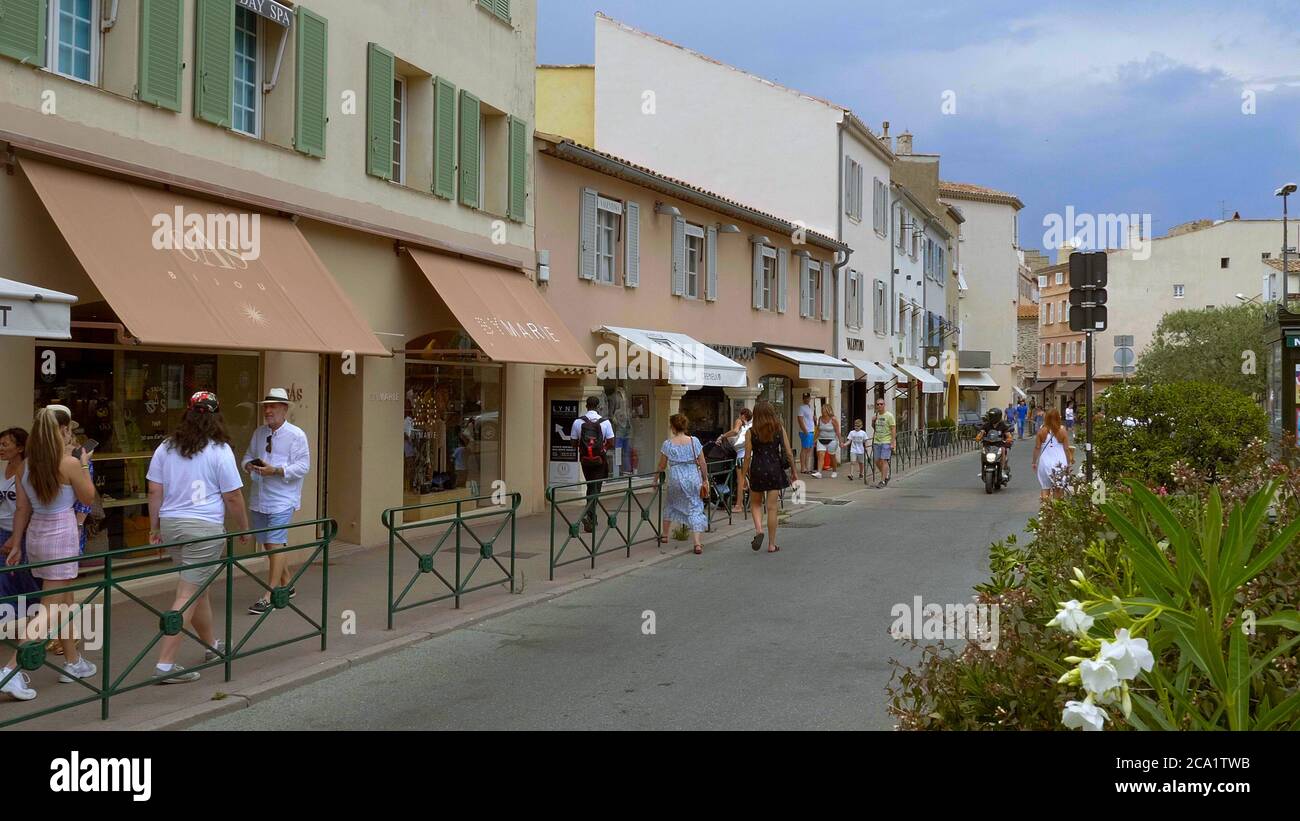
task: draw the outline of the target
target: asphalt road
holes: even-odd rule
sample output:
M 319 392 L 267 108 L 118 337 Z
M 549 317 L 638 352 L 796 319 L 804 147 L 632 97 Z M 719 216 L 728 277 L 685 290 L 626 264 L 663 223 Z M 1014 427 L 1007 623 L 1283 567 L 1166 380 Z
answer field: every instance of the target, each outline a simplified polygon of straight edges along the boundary
M 1022 531 L 1039 504 L 1026 441 L 1012 451 L 1016 473 L 1010 487 L 989 497 L 978 480 L 975 454 L 908 473 L 883 490 L 865 490 L 845 506 L 824 506 L 791 519 L 799 526 L 780 530 L 780 553 L 751 552 L 747 537 L 707 546 L 703 556 L 684 555 L 447 634 L 199 725 L 198 729 L 889 729 L 893 724 L 885 709 L 890 657 L 903 658 L 906 650 L 888 634 L 895 603 L 968 603 L 972 585 L 986 579 L 988 543 Z M 643 633 L 645 611 L 654 611 L 654 634 Z

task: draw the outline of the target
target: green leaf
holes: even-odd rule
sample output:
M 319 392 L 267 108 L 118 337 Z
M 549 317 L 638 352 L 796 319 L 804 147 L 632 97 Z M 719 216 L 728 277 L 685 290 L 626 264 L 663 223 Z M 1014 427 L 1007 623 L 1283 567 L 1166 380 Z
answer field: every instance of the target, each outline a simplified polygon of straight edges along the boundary
M 1168 505 L 1139 481 L 1129 480 L 1125 482 L 1135 497 L 1156 522 L 1174 550 L 1178 561 L 1178 574 L 1181 585 L 1186 589 L 1193 571 L 1205 578 L 1205 568 L 1200 556 L 1192 549 L 1191 536 L 1178 520 Z
M 1300 714 L 1300 689 L 1285 699 L 1276 706 L 1257 716 L 1252 730 L 1261 731 L 1272 730 L 1282 721 L 1289 718 L 1294 718 Z M 1300 725 L 1292 725 L 1293 730 Z
M 1269 616 L 1256 621 L 1256 626 L 1279 626 L 1284 627 L 1294 632 L 1300 632 L 1300 611 L 1292 610 L 1287 611 L 1280 611 Z
M 1232 588 L 1234 589 L 1252 579 L 1273 562 L 1282 551 L 1295 542 L 1300 533 L 1300 516 L 1285 528 L 1261 551 L 1254 558 L 1233 580 Z
M 1228 711 L 1229 728 L 1236 731 L 1247 730 L 1249 718 L 1250 677 L 1248 669 L 1250 660 L 1245 637 L 1240 629 L 1232 629 L 1230 633 L 1227 672 L 1228 685 L 1224 693 Z

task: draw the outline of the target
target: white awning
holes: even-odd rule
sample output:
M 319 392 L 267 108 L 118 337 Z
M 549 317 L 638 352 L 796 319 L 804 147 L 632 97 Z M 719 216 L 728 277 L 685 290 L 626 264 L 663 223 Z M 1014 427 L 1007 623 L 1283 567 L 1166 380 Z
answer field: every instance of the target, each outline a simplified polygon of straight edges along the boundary
M 799 378 L 804 379 L 819 379 L 852 381 L 856 378 L 853 368 L 841 360 L 820 352 L 770 347 L 761 348 L 763 352 L 792 363 L 799 365 Z
M 689 336 L 672 332 L 604 326 L 597 333 L 614 336 L 626 341 L 626 345 L 620 344 L 612 369 L 599 352 L 596 358 L 598 376 L 604 369 L 623 378 L 664 379 L 672 384 L 695 386 L 744 387 L 747 383 L 747 371 L 745 367 Z M 654 361 L 644 361 L 647 352 Z
M 884 363 L 877 361 L 875 364 L 891 375 L 890 378 L 904 385 L 910 381 L 909 375 L 900 370 L 896 367 L 889 363 Z
M 1025 391 L 1019 387 L 1013 386 L 1013 391 L 1022 399 L 1028 400 L 1027 395 Z
M 958 274 L 958 280 L 959 290 L 964 291 L 968 290 L 968 285 L 963 273 L 959 271 Z
M 996 390 L 1000 387 L 987 369 L 961 369 L 959 373 L 959 387 L 965 389 L 988 390 Z
M 890 372 L 874 362 L 865 360 L 845 358 L 845 361 L 852 365 L 858 378 L 866 377 L 867 383 L 885 383 L 891 381 L 894 377 Z
M 73 295 L 37 287 L 11 280 L 0 278 L 0 335 L 47 338 L 52 339 L 70 339 L 70 306 L 78 300 Z
M 922 393 L 929 394 L 942 394 L 944 390 L 944 382 L 922 368 L 915 366 L 900 363 L 896 366 L 913 379 L 920 382 L 922 386 Z

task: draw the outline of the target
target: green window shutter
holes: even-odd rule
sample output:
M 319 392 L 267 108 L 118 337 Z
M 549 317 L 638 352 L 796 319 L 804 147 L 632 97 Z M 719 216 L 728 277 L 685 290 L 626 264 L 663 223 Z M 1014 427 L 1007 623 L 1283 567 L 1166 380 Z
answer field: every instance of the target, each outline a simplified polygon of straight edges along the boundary
M 198 0 L 196 12 L 195 66 L 194 78 L 195 116 L 223 127 L 230 127 L 232 119 L 235 5 L 229 0 Z
M 481 209 L 480 173 L 481 156 L 480 141 L 480 101 L 475 95 L 462 90 L 460 104 L 459 151 L 460 155 L 460 200 L 462 204 Z
M 178 112 L 181 110 L 184 0 L 141 0 L 139 43 L 139 78 L 138 97 L 140 101 Z
M 327 114 L 328 23 L 326 19 L 299 6 L 296 13 L 296 69 L 296 103 L 294 147 L 302 153 L 316 157 L 325 157 Z
M 510 9 L 510 0 L 494 0 L 493 5 L 493 10 L 496 15 L 504 21 L 509 22 L 511 18 Z
M 395 60 L 394 55 L 372 42 L 369 46 L 367 103 L 368 121 L 367 173 L 389 181 L 392 177 L 393 115 Z
M 526 214 L 527 164 L 528 130 L 523 120 L 512 116 L 509 121 L 509 192 L 508 215 L 510 219 L 519 222 L 524 222 Z
M 46 0 L 0 0 L 0 54 L 26 63 L 41 66 L 45 65 L 47 7 Z
M 442 77 L 435 78 L 434 133 L 435 142 L 434 151 L 434 193 L 438 196 L 453 200 L 455 195 L 456 119 L 456 87 Z

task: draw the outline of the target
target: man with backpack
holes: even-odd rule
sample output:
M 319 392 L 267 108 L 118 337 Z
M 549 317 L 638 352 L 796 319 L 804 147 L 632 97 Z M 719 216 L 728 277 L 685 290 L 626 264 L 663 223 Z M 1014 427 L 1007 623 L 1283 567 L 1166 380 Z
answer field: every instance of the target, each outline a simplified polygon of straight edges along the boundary
M 586 484 L 587 505 L 584 515 L 584 530 L 589 533 L 594 531 L 596 506 L 602 486 L 602 480 L 608 477 L 609 470 L 606 454 L 613 449 L 615 436 L 611 422 L 599 414 L 600 399 L 596 396 L 589 396 L 586 401 L 587 412 L 575 419 L 571 431 L 571 437 L 578 449 L 579 461 Z

